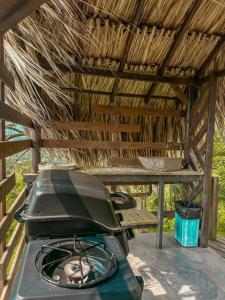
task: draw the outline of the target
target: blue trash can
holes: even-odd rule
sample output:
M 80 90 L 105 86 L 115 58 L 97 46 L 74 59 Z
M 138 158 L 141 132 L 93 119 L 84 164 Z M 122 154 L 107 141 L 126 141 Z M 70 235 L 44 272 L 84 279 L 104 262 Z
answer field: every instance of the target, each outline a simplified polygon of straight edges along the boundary
M 191 202 L 183 201 L 177 201 L 175 205 L 175 238 L 182 246 L 187 247 L 197 247 L 198 245 L 199 229 L 200 225 L 200 221 L 202 208 L 197 204 Z

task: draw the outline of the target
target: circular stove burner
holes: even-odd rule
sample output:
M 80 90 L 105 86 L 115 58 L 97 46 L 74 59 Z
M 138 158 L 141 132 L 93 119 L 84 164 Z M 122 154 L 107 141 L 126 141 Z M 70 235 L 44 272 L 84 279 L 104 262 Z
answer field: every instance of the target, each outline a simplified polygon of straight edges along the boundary
M 86 260 L 85 262 L 83 258 L 79 259 L 78 257 L 76 258 L 71 260 L 65 264 L 64 268 L 64 272 L 69 281 L 75 281 L 79 283 L 81 283 L 82 277 L 83 279 L 83 281 L 86 282 L 88 278 L 88 275 L 91 270 L 91 267 Z
M 98 243 L 91 241 L 84 240 L 73 238 L 75 239 L 65 240 L 47 245 L 44 245 L 37 255 L 35 263 L 36 269 L 38 273 L 42 278 L 50 283 L 60 286 L 70 288 L 86 288 L 91 287 L 103 282 L 113 276 L 117 270 L 117 262 L 113 253 L 102 243 Z

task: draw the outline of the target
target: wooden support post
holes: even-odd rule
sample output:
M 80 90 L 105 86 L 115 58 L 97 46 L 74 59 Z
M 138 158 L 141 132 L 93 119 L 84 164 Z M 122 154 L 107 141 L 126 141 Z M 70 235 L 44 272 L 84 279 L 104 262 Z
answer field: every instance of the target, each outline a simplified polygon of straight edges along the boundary
M 40 133 L 40 129 L 38 130 L 37 128 L 33 128 L 32 133 L 32 173 L 37 174 L 38 172 L 38 166 L 41 160 L 40 143 L 41 136 Z
M 157 231 L 156 246 L 160 249 L 162 249 L 162 245 L 163 231 L 163 219 L 164 201 L 164 193 L 165 185 L 163 181 L 160 181 L 159 184 L 158 204 L 158 209 L 157 214 L 159 222 L 158 226 L 157 227 Z
M 0 222 L 4 217 L 6 213 L 6 198 L 4 195 L 0 200 Z M 5 159 L 1 159 L 0 162 L 0 181 L 4 180 L 6 176 L 6 170 Z M 5 140 L 5 121 L 1 120 L 0 121 L 0 142 Z M 0 60 L 4 61 L 3 60 L 4 56 L 4 48 L 3 35 L 0 35 Z M 3 270 L 0 270 L 0 295 L 6 280 Z M 4 83 L 0 80 L 0 101 L 4 101 L 5 99 Z M 5 249 L 6 244 L 5 243 L 5 238 L 0 244 L 0 257 L 2 257 L 2 255 Z
M 112 132 L 112 142 L 118 142 L 120 138 L 120 134 L 117 132 Z M 119 150 L 112 150 L 112 158 L 119 158 Z M 118 124 L 119 122 L 119 115 L 114 115 L 113 118 L 113 123 Z M 114 185 L 112 186 L 111 187 L 112 191 L 115 192 L 117 191 L 117 187 L 118 186 Z
M 214 138 L 215 124 L 216 102 L 216 93 L 217 81 L 214 73 L 211 73 L 209 80 L 209 90 L 207 110 L 208 116 L 208 121 L 206 137 L 206 151 L 205 166 L 205 170 L 203 190 L 203 197 L 202 204 L 203 210 L 201 230 L 201 241 L 200 243 L 202 247 L 207 247 L 208 245 L 209 218 L 209 209 L 211 193 L 211 184 L 212 164 L 213 148 Z
M 215 241 L 216 240 L 217 228 L 217 221 L 218 213 L 217 215 L 218 209 L 218 201 L 219 183 L 219 177 L 212 177 L 211 182 L 211 187 L 212 185 L 211 192 L 210 204 L 209 213 L 209 240 Z

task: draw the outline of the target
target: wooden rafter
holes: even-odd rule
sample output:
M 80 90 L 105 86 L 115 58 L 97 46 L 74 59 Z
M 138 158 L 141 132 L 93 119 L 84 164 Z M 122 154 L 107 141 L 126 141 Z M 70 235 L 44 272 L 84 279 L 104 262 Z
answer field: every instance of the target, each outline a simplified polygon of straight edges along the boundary
M 139 107 L 135 107 L 125 106 L 118 106 L 100 105 L 96 105 L 94 109 L 95 113 L 113 114 L 130 115 L 154 116 L 167 117 L 184 117 L 185 115 L 185 110 L 173 109 L 166 109 L 148 108 L 142 107 L 144 108 Z
M 222 37 L 221 37 L 219 41 L 218 41 L 216 45 L 209 55 L 205 60 L 203 64 L 200 69 L 196 72 L 195 77 L 197 79 L 201 77 L 204 73 L 205 71 L 212 61 L 218 54 L 225 45 L 225 36 L 224 36 Z M 223 77 L 225 75 L 224 73 Z M 216 74 L 215 75 L 216 77 Z
M 79 93 L 84 94 L 102 95 L 111 97 L 112 93 L 111 92 L 103 91 L 99 91 L 83 89 L 79 89 L 76 87 L 61 87 L 62 90 L 67 91 L 72 91 L 77 92 L 77 89 Z M 121 93 L 116 93 L 115 97 L 116 96 L 120 97 L 133 98 L 145 98 L 146 95 L 144 94 L 139 94 Z M 153 95 L 155 96 L 151 97 L 154 99 L 165 100 L 177 100 L 179 99 L 175 96 Z M 76 99 L 76 96 L 75 97 Z
M 86 122 L 81 122 L 61 121 L 56 121 L 51 124 L 53 128 L 55 128 L 58 130 L 75 130 L 100 132 L 100 131 L 113 132 L 135 132 L 140 133 L 141 129 L 140 125 L 136 124 L 127 124 L 107 123 Z
M 116 150 L 124 150 L 128 149 L 139 150 L 143 149 L 156 150 L 179 150 L 183 145 L 184 144 L 174 145 L 172 143 L 154 142 L 122 142 L 102 141 L 98 141 L 76 140 L 56 140 L 42 139 L 41 142 L 41 147 L 48 148 L 59 148 L 82 149 L 94 149 L 111 150 L 115 149 Z
M 178 97 L 184 105 L 185 107 L 188 103 L 188 99 L 184 92 L 182 90 L 178 85 L 174 84 L 170 84 L 173 90 Z
M 138 0 L 137 3 L 137 8 L 135 14 L 134 20 L 130 31 L 127 39 L 122 58 L 120 62 L 119 69 L 117 69 L 121 72 L 125 71 L 124 70 L 125 64 L 127 60 L 128 56 L 131 46 L 135 32 L 141 21 L 141 20 L 143 13 L 144 4 L 144 0 Z M 111 97 L 110 102 L 113 103 L 118 89 L 119 84 L 119 80 L 120 79 L 116 78 L 114 83 Z
M 174 40 L 160 68 L 157 73 L 157 75 L 161 75 L 162 76 L 167 66 L 174 54 L 177 48 L 185 34 L 190 24 L 193 19 L 203 0 L 198 0 L 194 1 L 189 11 L 186 15 L 184 19 L 184 20 L 175 36 Z M 148 104 L 156 88 L 156 83 L 153 83 L 150 88 L 145 99 L 145 103 Z
M 0 32 L 4 33 L 10 29 L 14 28 L 17 24 L 29 15 L 36 9 L 40 7 L 43 4 L 49 0 L 10 0 L 6 1 L 4 0 L 0 0 Z
M 196 85 L 196 83 L 194 79 L 189 77 L 183 78 L 184 77 L 181 78 L 170 76 L 151 75 L 142 73 L 126 72 L 115 71 L 103 69 L 99 69 L 80 65 L 77 64 L 69 67 L 63 64 L 56 64 L 56 65 L 61 72 L 70 72 L 87 75 L 97 76 L 110 78 L 114 78 L 116 77 L 120 79 L 126 79 L 140 81 L 155 81 L 163 83 L 171 83 L 187 85 Z M 50 70 L 51 70 L 51 66 L 45 61 L 43 61 L 39 60 L 40 65 L 44 68 Z

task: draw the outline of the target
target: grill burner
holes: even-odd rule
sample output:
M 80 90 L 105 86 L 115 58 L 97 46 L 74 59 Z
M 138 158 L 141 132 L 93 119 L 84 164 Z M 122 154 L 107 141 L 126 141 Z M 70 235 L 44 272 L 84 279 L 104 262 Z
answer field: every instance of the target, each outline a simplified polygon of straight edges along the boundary
M 42 278 L 48 282 L 58 286 L 77 289 L 80 288 L 85 288 L 92 287 L 103 282 L 113 276 L 117 270 L 117 262 L 113 253 L 107 248 L 104 243 L 98 243 L 91 241 L 74 237 L 74 239 L 64 240 L 57 243 L 53 243 L 49 245 L 43 245 L 37 255 L 35 262 L 36 269 L 41 278 Z

